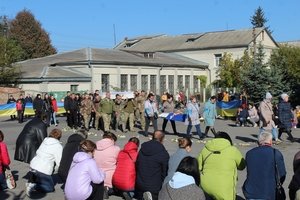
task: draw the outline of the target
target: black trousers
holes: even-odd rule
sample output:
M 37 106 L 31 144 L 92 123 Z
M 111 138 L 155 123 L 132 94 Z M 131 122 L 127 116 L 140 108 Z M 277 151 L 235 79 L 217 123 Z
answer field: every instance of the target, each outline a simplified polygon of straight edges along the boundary
M 91 194 L 87 200 L 103 200 L 104 190 L 104 182 L 103 182 L 99 184 L 91 183 L 93 189 Z
M 175 121 L 171 120 L 170 119 L 171 124 L 174 134 L 177 134 L 176 125 L 175 126 Z M 167 124 L 167 122 L 170 121 L 164 118 L 163 121 L 162 129 L 165 133 L 165 129 Z

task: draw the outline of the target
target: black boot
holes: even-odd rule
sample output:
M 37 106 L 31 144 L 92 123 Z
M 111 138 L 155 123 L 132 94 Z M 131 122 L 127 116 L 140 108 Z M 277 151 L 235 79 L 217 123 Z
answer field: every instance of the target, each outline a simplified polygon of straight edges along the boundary
M 215 139 L 217 135 L 217 134 L 214 128 L 212 126 L 211 130 L 214 135 Z
M 207 137 L 208 136 L 208 132 L 210 127 L 208 126 L 206 126 L 205 130 L 204 137 Z
M 287 131 L 288 137 L 288 139 L 292 142 L 296 141 L 295 140 L 292 134 L 291 135 L 291 130 L 289 130 Z

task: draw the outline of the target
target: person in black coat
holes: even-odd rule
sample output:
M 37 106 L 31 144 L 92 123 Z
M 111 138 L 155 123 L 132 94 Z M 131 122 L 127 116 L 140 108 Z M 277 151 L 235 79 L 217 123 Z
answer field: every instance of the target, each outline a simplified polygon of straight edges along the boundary
M 35 99 L 33 101 L 33 109 L 35 113 L 36 116 L 40 116 L 44 113 L 43 111 L 43 107 L 44 103 L 41 97 L 41 94 L 37 94 Z
M 164 139 L 164 133 L 161 131 L 155 131 L 152 140 L 144 143 L 141 146 L 136 163 L 136 168 L 137 172 L 136 179 L 136 187 L 137 199 L 139 200 L 143 199 L 143 195 L 151 195 L 153 200 L 157 200 L 159 191 L 161 190 L 162 184 L 167 174 L 168 168 L 169 155 L 162 143 Z
M 73 157 L 79 150 L 79 146 L 80 142 L 86 139 L 87 139 L 87 134 L 85 130 L 80 130 L 75 133 L 69 136 L 63 150 L 60 165 L 58 170 L 58 174 L 64 183 L 65 183 L 67 178 L 68 172 L 72 162 L 73 158 Z
M 295 154 L 293 162 L 293 168 L 294 174 L 288 188 L 289 188 L 289 196 L 291 200 L 297 199 L 296 198 L 296 193 L 300 188 L 300 151 Z
M 15 152 L 14 159 L 22 162 L 29 163 L 36 154 L 36 152 L 42 142 L 47 135 L 47 127 L 44 121 L 45 117 L 44 115 L 40 116 L 35 117 L 25 125 L 22 131 L 19 135 L 16 142 L 16 147 Z
M 294 142 L 294 138 L 292 134 L 291 135 L 292 122 L 294 118 L 294 116 L 292 112 L 290 103 L 288 102 L 289 98 L 290 97 L 286 94 L 284 92 L 281 96 L 281 102 L 279 102 L 278 106 L 278 110 L 279 128 L 279 133 L 278 138 L 281 139 L 281 136 L 283 132 L 286 132 L 288 135 L 288 139 L 292 142 Z

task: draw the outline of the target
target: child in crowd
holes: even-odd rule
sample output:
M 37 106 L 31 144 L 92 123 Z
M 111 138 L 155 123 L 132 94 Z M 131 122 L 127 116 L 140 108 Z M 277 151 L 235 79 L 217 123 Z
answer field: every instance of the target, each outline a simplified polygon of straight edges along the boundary
M 6 189 L 7 187 L 5 176 L 5 169 L 9 169 L 10 159 L 8 152 L 6 143 L 4 141 L 4 135 L 2 131 L 0 129 L 0 191 Z

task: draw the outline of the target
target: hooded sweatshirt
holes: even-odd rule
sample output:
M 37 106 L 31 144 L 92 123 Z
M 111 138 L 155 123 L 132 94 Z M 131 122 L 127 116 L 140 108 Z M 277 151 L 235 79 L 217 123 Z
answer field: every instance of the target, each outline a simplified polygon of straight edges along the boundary
M 170 200 L 174 199 L 179 200 L 187 200 L 185 199 L 192 200 L 205 200 L 205 196 L 203 192 L 195 183 L 195 181 L 193 177 L 183 173 L 179 172 L 175 172 L 174 176 L 172 178 L 168 183 L 163 186 L 161 191 L 159 193 L 158 199 L 161 200 Z
M 201 176 L 201 186 L 205 192 L 215 199 L 234 200 L 236 195 L 237 169 L 242 170 L 245 168 L 245 160 L 239 150 L 235 147 L 231 145 L 227 139 L 219 138 L 208 141 L 203 149 L 200 153 L 198 158 L 199 166 L 200 171 L 202 171 Z
M 94 159 L 88 154 L 84 152 L 77 152 L 74 156 L 66 182 L 65 188 L 64 192 L 65 192 L 66 199 L 71 200 L 79 200 L 86 199 L 91 195 L 92 191 L 92 189 L 91 182 L 96 184 L 100 184 L 104 180 L 105 176 L 105 174 L 102 170 L 98 168 Z
M 51 175 L 53 171 L 54 167 L 54 163 L 55 165 L 55 171 L 57 170 L 60 164 L 62 153 L 63 148 L 59 140 L 56 139 L 51 137 L 46 137 L 43 141 L 36 153 L 36 156 L 31 160 L 30 165 L 31 168 L 47 175 Z
M 105 172 L 106 176 L 104 183 L 104 186 L 108 186 L 108 187 L 112 188 L 112 177 L 116 168 L 117 157 L 119 153 L 120 149 L 120 147 L 115 145 L 114 141 L 108 138 L 103 139 L 96 142 L 97 148 L 96 152 L 95 150 L 94 158 L 96 161 L 98 168 L 100 168 Z
M 142 144 L 138 156 L 136 165 L 137 169 L 137 175 L 136 186 L 137 190 L 142 191 L 149 191 L 157 194 L 160 190 L 163 182 L 167 174 L 168 167 L 169 155 L 164 146 L 160 142 L 155 140 L 151 140 Z
M 122 191 L 134 191 L 135 187 L 136 173 L 136 169 L 135 165 L 137 157 L 138 152 L 138 146 L 133 142 L 128 142 L 120 152 L 117 159 L 117 166 L 112 179 L 113 186 Z
M 73 159 L 73 157 L 79 150 L 79 145 L 82 140 L 84 140 L 83 136 L 82 136 L 79 134 L 75 133 L 75 134 L 70 135 L 63 149 L 61 162 L 58 171 L 58 173 L 65 183 L 68 173 L 69 169 Z

